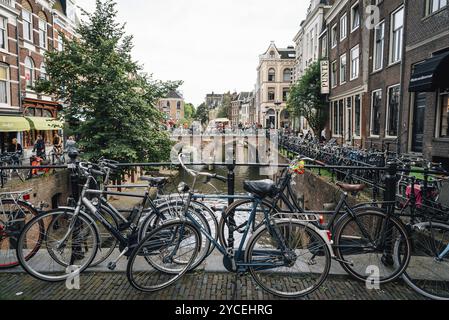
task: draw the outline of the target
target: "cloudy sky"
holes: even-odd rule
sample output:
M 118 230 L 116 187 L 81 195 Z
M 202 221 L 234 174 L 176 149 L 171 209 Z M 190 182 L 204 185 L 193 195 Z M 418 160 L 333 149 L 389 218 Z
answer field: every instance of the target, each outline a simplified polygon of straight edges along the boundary
M 307 8 L 309 4 L 309 0 L 137 0 L 117 0 L 120 22 L 127 22 L 126 33 L 134 35 L 134 58 L 144 65 L 145 71 L 153 74 L 155 79 L 168 80 L 183 80 L 184 83 L 180 90 L 187 101 L 198 105 L 203 101 L 206 94 L 211 92 L 250 91 L 254 88 L 259 54 L 264 53 L 273 39 L 279 48 L 294 44 L 292 40 L 299 29 L 300 22 L 305 18 Z M 89 11 L 94 10 L 96 0 L 77 0 L 77 4 Z

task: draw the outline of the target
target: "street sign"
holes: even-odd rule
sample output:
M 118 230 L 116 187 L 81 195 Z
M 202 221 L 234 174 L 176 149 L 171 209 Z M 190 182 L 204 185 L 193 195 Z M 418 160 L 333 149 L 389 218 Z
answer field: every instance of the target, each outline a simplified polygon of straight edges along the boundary
M 329 62 L 328 60 L 324 60 L 322 61 L 321 62 L 321 93 L 324 94 L 328 94 L 330 93 L 329 82 Z

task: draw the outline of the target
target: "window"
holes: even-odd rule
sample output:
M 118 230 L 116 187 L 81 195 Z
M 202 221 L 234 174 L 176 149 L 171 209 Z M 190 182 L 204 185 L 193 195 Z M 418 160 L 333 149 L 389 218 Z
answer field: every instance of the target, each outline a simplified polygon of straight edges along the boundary
M 274 59 L 275 57 L 275 52 L 274 51 L 270 51 L 270 53 L 269 54 L 271 59 Z
M 379 136 L 380 134 L 380 129 L 381 125 L 380 122 L 381 118 L 382 96 L 382 92 L 383 91 L 380 90 L 372 92 L 371 110 L 370 132 L 371 136 Z
M 337 26 L 336 24 L 332 27 L 331 32 L 331 47 L 334 48 L 337 46 Z
M 40 47 L 46 49 L 47 47 L 47 21 L 42 19 L 40 19 L 39 22 L 39 43 Z
M 351 32 L 356 30 L 360 25 L 361 19 L 359 7 L 359 5 L 357 2 L 351 9 Z
M 353 80 L 358 78 L 359 76 L 359 66 L 360 62 L 359 51 L 359 47 L 358 45 L 352 49 L 351 52 L 351 76 L 350 80 Z
M 445 138 L 449 138 L 449 93 L 447 92 L 444 93 L 440 95 L 441 107 L 439 118 L 440 118 L 439 129 L 439 137 Z
M 382 22 L 376 26 L 374 32 L 374 52 L 373 71 L 377 71 L 383 68 L 384 51 L 385 35 L 385 24 L 386 23 Z
M 3 17 L 0 17 L 0 49 L 7 49 L 8 42 L 7 25 L 7 19 Z
M 354 118 L 355 116 L 354 123 L 354 135 L 358 137 L 361 137 L 361 99 L 360 95 L 356 95 L 354 98 Z
M 322 40 L 321 57 L 327 57 L 328 54 L 327 51 L 328 44 L 327 43 L 328 38 L 326 34 L 325 36 L 323 36 Z
M 289 90 L 288 88 L 284 88 L 283 91 L 283 101 L 286 102 L 288 101 Z
M 62 36 L 58 33 L 56 36 L 57 46 L 57 50 L 59 51 L 63 51 L 63 46 L 64 48 Z
M 398 120 L 399 114 L 400 92 L 400 86 L 397 86 L 389 88 L 388 95 L 387 118 L 387 129 L 386 127 L 387 136 L 396 137 L 398 134 L 398 127 L 399 125 Z
M 347 78 L 346 79 L 347 73 L 347 59 L 346 54 L 345 54 L 340 57 L 340 84 L 341 84 L 345 83 Z
M 276 75 L 275 70 L 271 68 L 270 70 L 269 68 L 268 75 L 268 81 L 271 82 L 275 82 L 275 79 Z
M 177 109 L 180 110 L 181 108 L 181 103 L 179 100 L 177 103 Z
M 347 35 L 347 16 L 345 13 L 345 15 L 341 17 L 340 22 L 340 41 L 345 39 Z
M 338 126 L 339 130 L 338 131 L 340 136 L 344 135 L 343 134 L 344 127 L 343 123 L 344 119 L 344 100 L 340 100 L 338 106 Z
M 27 2 L 24 6 L 23 4 L 22 15 L 23 33 L 23 37 L 25 40 L 32 41 L 33 39 L 33 30 L 32 17 L 31 8 L 30 6 Z
M 268 91 L 268 101 L 274 101 L 275 99 L 275 89 L 273 88 L 269 88 Z
M 331 102 L 332 104 L 332 111 L 333 115 L 332 120 L 332 129 L 333 135 L 338 136 L 342 134 L 343 126 L 342 120 L 343 118 L 343 113 L 342 115 L 343 109 L 343 101 L 334 101 L 336 102 Z
M 336 87 L 338 83 L 337 78 L 337 61 L 335 61 L 332 63 L 331 70 L 331 84 L 332 88 Z
M 286 82 L 291 82 L 292 78 L 292 73 L 291 69 L 288 69 L 288 68 L 284 70 L 283 75 L 283 81 Z
M 3 65 L 0 65 L 0 104 L 8 104 L 9 80 L 8 71 L 8 67 Z
M 48 80 L 47 72 L 46 71 L 46 67 L 44 63 L 41 64 L 40 73 L 40 79 L 47 80 Z
M 404 12 L 404 8 L 399 9 L 399 10 L 392 14 L 392 18 L 391 25 L 392 25 L 391 32 L 391 40 L 390 59 L 390 63 L 394 63 L 398 62 L 402 59 L 403 43 L 403 32 Z
M 34 84 L 34 64 L 31 58 L 30 57 L 26 57 L 25 62 L 25 71 L 26 87 L 28 88 L 32 88 Z
M 426 11 L 426 15 L 429 15 L 443 8 L 448 5 L 448 0 L 427 0 Z

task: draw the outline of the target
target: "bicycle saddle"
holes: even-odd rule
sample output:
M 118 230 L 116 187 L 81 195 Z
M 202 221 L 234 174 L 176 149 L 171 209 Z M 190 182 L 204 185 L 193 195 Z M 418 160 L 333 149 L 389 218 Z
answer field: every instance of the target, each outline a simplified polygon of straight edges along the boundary
M 353 193 L 354 192 L 360 192 L 366 189 L 366 185 L 362 184 L 356 184 L 356 185 L 340 183 L 340 182 L 336 184 L 339 187 L 344 191 Z
M 244 190 L 254 195 L 264 198 L 268 196 L 272 197 L 276 195 L 277 190 L 275 182 L 267 179 L 268 180 L 252 181 L 245 181 L 244 184 Z
M 168 178 L 164 177 L 140 177 L 140 180 L 149 182 L 150 186 L 155 187 L 159 187 L 163 186 L 168 183 Z

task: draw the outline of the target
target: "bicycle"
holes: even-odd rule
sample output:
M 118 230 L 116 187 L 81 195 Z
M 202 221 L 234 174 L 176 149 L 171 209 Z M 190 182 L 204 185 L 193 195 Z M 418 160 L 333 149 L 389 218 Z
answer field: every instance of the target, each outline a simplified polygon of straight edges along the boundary
M 130 257 L 127 268 L 127 278 L 136 289 L 146 292 L 151 292 L 163 289 L 177 281 L 189 270 L 199 247 L 198 239 L 203 236 L 209 239 L 223 256 L 225 267 L 230 271 L 240 274 L 249 272 L 255 281 L 265 290 L 278 296 L 291 298 L 305 296 L 318 289 L 326 279 L 330 269 L 330 254 L 329 245 L 323 232 L 319 232 L 310 224 L 310 220 L 289 219 L 282 219 L 276 216 L 270 216 L 268 212 L 264 211 L 265 223 L 248 241 L 245 245 L 251 226 L 255 221 L 258 204 L 272 192 L 263 185 L 259 183 L 257 192 L 251 195 L 254 205 L 249 215 L 249 222 L 236 251 L 234 247 L 234 229 L 229 232 L 228 245 L 224 246 L 211 237 L 209 233 L 194 219 L 188 210 L 184 211 L 184 216 L 159 227 L 146 236 L 134 250 Z M 192 189 L 183 182 L 178 186 L 179 192 L 187 194 L 185 208 L 189 208 L 190 200 L 195 196 L 194 189 L 197 177 L 205 177 L 211 179 L 226 180 L 226 178 L 208 173 L 204 173 L 185 168 L 194 178 Z M 322 253 L 314 261 L 310 261 L 311 251 Z M 181 153 L 179 159 L 180 164 L 184 167 Z
M 22 159 L 21 161 L 22 154 L 19 152 L 15 152 L 13 153 L 6 153 L 1 155 L 0 160 L 2 167 L 18 167 L 22 166 Z M 14 174 L 16 174 L 19 179 L 23 182 L 25 181 L 27 176 L 28 170 L 18 168 L 13 169 L 2 169 L 1 172 L 2 185 L 6 184 L 7 180 L 12 180 Z
M 19 236 L 25 225 L 31 219 L 39 214 L 39 210 L 29 203 L 31 189 L 26 191 L 2 193 L 0 195 L 0 269 L 8 269 L 16 267 L 20 264 L 16 255 L 16 249 Z M 29 253 L 24 259 L 29 259 L 35 252 L 38 247 L 32 247 Z M 44 225 L 40 224 L 38 227 L 42 229 Z
M 54 147 L 52 151 L 50 152 L 50 156 L 52 160 L 52 165 L 63 165 L 66 163 L 66 159 L 65 156 L 66 152 L 65 152 L 60 149 Z

